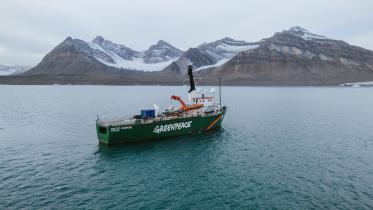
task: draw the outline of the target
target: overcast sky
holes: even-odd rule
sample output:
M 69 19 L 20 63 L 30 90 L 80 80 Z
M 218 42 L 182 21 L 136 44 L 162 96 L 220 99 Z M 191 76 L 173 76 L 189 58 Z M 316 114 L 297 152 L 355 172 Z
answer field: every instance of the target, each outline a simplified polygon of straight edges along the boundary
M 207 42 L 227 37 L 248 41 L 257 41 L 274 33 L 296 25 L 306 28 L 311 32 L 346 41 L 352 44 L 373 50 L 373 0 L 273 0 L 134 0 L 130 1 L 124 0 L 102 0 L 98 1 L 90 0 L 0 0 L 0 64 L 11 65 L 20 64 L 35 65 L 55 46 L 69 36 L 89 41 L 99 35 L 137 50 L 143 50 L 162 39 L 183 50 Z

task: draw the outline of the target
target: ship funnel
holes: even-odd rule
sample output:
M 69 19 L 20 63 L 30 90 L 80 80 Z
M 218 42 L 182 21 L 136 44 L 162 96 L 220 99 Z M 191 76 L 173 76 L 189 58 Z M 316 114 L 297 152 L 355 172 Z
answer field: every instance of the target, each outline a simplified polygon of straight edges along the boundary
M 190 90 L 188 91 L 189 93 L 193 91 L 194 89 L 195 91 L 195 84 L 193 74 L 193 67 L 192 65 L 188 65 L 188 72 L 190 83 Z

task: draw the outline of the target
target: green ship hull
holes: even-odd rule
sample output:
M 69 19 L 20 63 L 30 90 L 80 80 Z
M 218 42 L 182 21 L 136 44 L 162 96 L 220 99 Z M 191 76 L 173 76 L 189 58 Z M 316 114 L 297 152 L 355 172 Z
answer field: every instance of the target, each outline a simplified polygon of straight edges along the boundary
M 163 119 L 145 120 L 138 120 L 134 122 L 128 123 L 117 121 L 106 121 L 96 120 L 96 129 L 99 142 L 105 144 L 113 144 L 146 141 L 154 140 L 201 133 L 218 128 L 220 127 L 226 111 L 225 106 L 218 112 L 204 115 L 190 116 Z

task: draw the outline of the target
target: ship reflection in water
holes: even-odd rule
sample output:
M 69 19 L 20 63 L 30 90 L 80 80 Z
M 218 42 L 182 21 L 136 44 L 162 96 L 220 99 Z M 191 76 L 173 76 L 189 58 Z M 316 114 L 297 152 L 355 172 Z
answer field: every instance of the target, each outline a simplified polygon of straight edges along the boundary
M 187 136 L 175 137 L 151 141 L 136 142 L 124 144 L 107 145 L 105 144 L 97 144 L 97 149 L 94 155 L 100 155 L 100 157 L 107 158 L 118 155 L 122 157 L 123 153 L 130 154 L 146 152 L 155 152 L 158 150 L 162 151 L 167 150 L 174 150 L 178 147 L 194 147 L 199 144 L 201 144 L 205 146 L 212 146 L 216 147 L 216 144 L 223 143 L 224 136 L 228 136 L 224 128 L 213 130 L 209 132 Z M 214 142 L 219 141 L 221 142 Z

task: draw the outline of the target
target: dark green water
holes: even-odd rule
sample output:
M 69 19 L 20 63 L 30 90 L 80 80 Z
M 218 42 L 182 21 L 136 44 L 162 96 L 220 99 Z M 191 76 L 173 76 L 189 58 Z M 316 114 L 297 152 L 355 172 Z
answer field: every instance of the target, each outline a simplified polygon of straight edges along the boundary
M 164 108 L 170 105 L 169 97 L 173 94 L 183 95 L 187 87 L 116 87 L 94 86 L 0 86 L 0 209 L 17 209 L 21 208 L 40 209 L 74 209 L 78 208 L 101 209 L 111 208 L 122 209 L 240 209 L 244 208 L 315 209 L 373 209 L 373 88 L 285 88 L 223 87 L 223 101 L 229 108 L 221 130 L 203 135 L 153 142 L 110 147 L 98 145 L 94 125 L 97 113 L 108 117 L 127 116 L 136 113 L 138 109 L 151 107 L 154 102 Z

